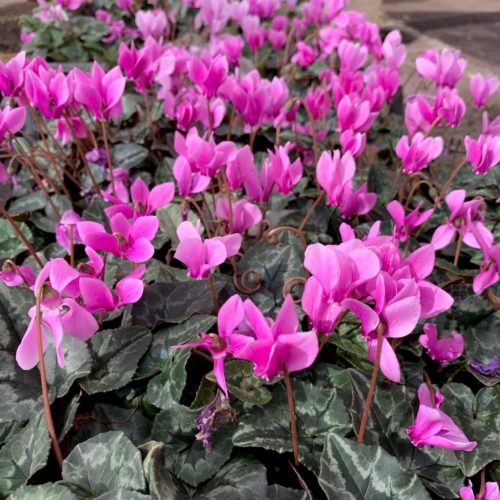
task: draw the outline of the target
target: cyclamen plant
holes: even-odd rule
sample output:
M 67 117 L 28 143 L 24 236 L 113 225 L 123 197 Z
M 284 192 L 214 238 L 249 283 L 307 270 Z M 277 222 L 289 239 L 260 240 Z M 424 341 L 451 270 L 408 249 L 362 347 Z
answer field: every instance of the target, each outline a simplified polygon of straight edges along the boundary
M 183 2 L 164 6 L 119 0 L 103 9 L 88 1 L 41 2 L 32 19 L 24 19 L 25 50 L 0 66 L 1 226 L 0 318 L 7 325 L 1 347 L 8 368 L 2 382 L 6 394 L 0 420 L 5 426 L 0 455 L 0 496 L 146 498 L 183 497 L 288 498 L 450 498 L 498 500 L 499 366 L 497 330 L 500 256 L 497 223 L 500 116 L 491 120 L 486 107 L 500 86 L 495 75 L 472 75 L 468 95 L 460 95 L 457 85 L 465 76 L 467 62 L 456 49 L 430 49 L 416 58 L 416 74 L 427 90 L 404 96 L 399 72 L 408 57 L 401 33 L 392 31 L 382 38 L 378 26 L 340 0 Z M 457 148 L 456 130 L 466 113 L 482 125 L 480 137 L 465 136 Z M 81 59 L 99 53 L 87 68 L 57 66 L 74 50 Z M 77 22 L 83 35 L 64 48 L 49 45 L 56 31 L 73 38 Z M 42 400 L 29 377 L 38 366 Z M 391 110 L 403 93 L 403 117 Z M 47 457 L 51 448 L 61 470 Z

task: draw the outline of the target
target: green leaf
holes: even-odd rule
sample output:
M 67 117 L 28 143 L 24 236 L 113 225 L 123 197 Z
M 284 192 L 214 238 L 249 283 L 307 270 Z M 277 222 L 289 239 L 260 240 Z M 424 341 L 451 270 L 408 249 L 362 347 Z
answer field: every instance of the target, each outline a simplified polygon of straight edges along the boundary
M 13 259 L 22 252 L 27 250 L 26 246 L 9 222 L 5 219 L 0 219 L 0 259 Z M 33 237 L 29 228 L 25 223 L 21 222 L 18 225 L 25 237 L 31 242 Z
M 146 486 L 142 468 L 142 460 L 138 450 L 122 432 L 107 432 L 94 437 L 76 446 L 64 461 L 62 470 L 63 484 L 67 486 L 81 498 L 95 498 L 107 493 L 122 489 L 128 492 L 136 490 L 144 490 Z M 108 498 L 119 498 L 116 496 L 108 496 Z
M 500 460 L 500 448 L 498 444 L 498 437 L 500 433 L 500 386 L 483 388 L 474 396 L 470 388 L 462 384 L 446 384 L 441 391 L 445 399 L 442 408 L 462 429 L 469 440 L 477 441 L 477 447 L 470 452 L 456 452 L 459 465 L 465 476 L 470 477 L 478 473 L 481 469 L 494 460 Z
M 2 396 L 2 403 L 0 407 L 0 422 L 8 422 L 14 420 L 25 421 L 42 406 L 40 380 L 37 368 L 26 372 L 20 369 L 15 359 L 15 354 L 21 338 L 27 326 L 28 310 L 33 304 L 33 292 L 23 287 L 8 288 L 0 282 L 0 392 Z
M 297 422 L 299 446 L 301 454 L 301 461 L 314 470 L 319 468 L 318 457 L 326 435 L 333 431 L 340 433 L 347 433 L 351 428 L 350 422 L 342 401 L 336 390 L 324 389 L 293 379 L 292 384 Z M 272 401 L 262 408 L 255 407 L 241 419 L 232 441 L 236 446 L 247 447 L 260 447 L 282 453 L 292 451 L 288 402 L 284 384 L 280 384 L 274 388 Z
M 40 210 L 46 207 L 47 201 L 42 191 L 38 191 L 20 197 L 13 201 L 9 206 L 9 211 L 10 215 L 14 217 L 23 214 Z M 6 220 L 3 221 L 8 224 Z
M 176 231 L 177 227 L 182 221 L 182 208 L 180 204 L 176 203 L 171 203 L 155 211 L 159 221 L 159 230 L 157 235 L 153 241 L 155 248 L 161 248 L 166 243 L 170 241 L 175 249 L 179 242 Z M 193 211 L 189 211 L 188 220 L 192 222 L 195 226 L 198 219 Z
M 151 432 L 152 422 L 139 411 L 137 411 L 137 407 L 131 408 L 122 408 L 111 404 L 97 403 L 93 408 L 92 414 L 93 418 L 80 427 L 77 432 L 72 438 L 73 442 L 80 442 L 85 441 L 101 433 L 112 431 L 121 431 L 137 446 L 142 444 L 149 440 Z
M 223 499 L 240 500 L 261 499 L 266 498 L 267 485 L 266 470 L 264 466 L 256 460 L 248 458 L 235 458 L 225 465 L 215 476 L 198 490 L 196 497 L 206 500 L 218 500 Z
M 128 327 L 102 331 L 95 334 L 90 341 L 90 347 L 93 359 L 92 371 L 89 376 L 79 380 L 79 383 L 86 392 L 91 394 L 119 389 L 131 381 L 136 371 L 140 359 L 146 351 L 151 341 L 151 333 L 144 328 L 136 327 Z
M 174 477 L 166 466 L 167 459 L 166 456 L 167 450 L 164 444 L 154 441 L 152 441 L 140 448 L 143 450 L 147 450 L 148 452 L 143 464 L 151 495 L 154 500 L 162 500 L 166 499 L 173 500 L 184 500 L 188 498 L 180 485 L 176 484 Z
M 328 499 L 335 499 L 364 500 L 369 499 L 378 500 L 399 498 L 403 499 L 422 500 L 431 498 L 416 475 L 403 470 L 395 458 L 390 456 L 384 449 L 378 446 L 369 446 L 360 444 L 332 433 L 327 437 L 326 442 L 321 458 L 321 466 L 319 478 L 319 482 Z
M 248 250 L 238 265 L 240 275 L 246 271 L 251 269 L 257 272 L 260 276 L 262 280 L 262 286 L 267 289 L 273 294 L 275 301 L 281 301 L 283 288 L 286 281 L 290 278 L 300 276 L 305 276 L 305 272 L 303 267 L 304 253 L 302 245 L 299 239 L 291 233 L 283 232 L 273 236 L 273 244 L 270 244 L 267 240 L 254 243 Z
M 198 430 L 195 421 L 197 413 L 179 404 L 173 403 L 170 407 L 157 415 L 153 424 L 152 439 L 165 443 L 169 451 L 168 455 L 171 461 L 169 465 L 174 470 L 176 475 L 186 483 L 196 486 L 214 475 L 229 458 L 232 450 L 232 425 L 227 425 L 215 431 L 213 439 L 213 450 L 210 454 L 205 452 L 202 442 L 194 437 Z
M 0 496 L 6 496 L 13 490 L 26 483 L 31 476 L 46 465 L 51 443 L 46 424 L 43 412 L 39 412 L 32 417 L 27 425 L 12 436 L 0 451 Z
M 214 308 L 207 280 L 190 280 L 192 281 L 154 283 L 145 287 L 143 296 L 140 301 L 133 305 L 132 310 L 133 324 L 149 327 L 154 327 L 160 321 L 167 323 L 182 323 L 195 314 L 211 314 Z M 215 286 L 218 293 L 225 287 L 225 278 L 217 276 L 215 280 Z
M 253 375 L 253 367 L 251 363 L 241 360 L 234 360 L 225 363 L 224 369 L 228 390 L 231 395 L 236 397 L 242 401 L 251 405 L 258 405 L 262 406 L 268 403 L 272 398 L 272 394 L 264 385 L 263 379 Z M 210 372 L 207 377 L 212 383 L 216 381 L 214 373 Z
M 70 489 L 60 484 L 47 483 L 42 485 L 32 486 L 23 486 L 15 491 L 9 496 L 9 500 L 77 500 L 77 496 L 72 493 Z
M 284 487 L 278 484 L 268 485 L 266 497 L 267 500 L 305 500 L 309 497 L 306 492 Z
M 134 143 L 130 143 L 128 144 L 118 144 L 113 146 L 111 150 L 112 162 L 114 166 L 129 169 L 140 166 L 145 160 L 148 157 L 149 151 L 144 147 Z
M 154 334 L 152 344 L 148 352 L 142 361 L 138 371 L 138 376 L 148 376 L 160 371 L 161 373 L 150 380 L 148 384 L 146 398 L 152 404 L 165 410 L 172 402 L 179 402 L 185 385 L 187 376 L 185 368 L 191 353 L 190 348 L 173 348 L 173 346 L 198 340 L 200 332 L 207 332 L 215 324 L 216 318 L 212 316 L 200 315 L 194 315 L 184 323 L 163 328 Z

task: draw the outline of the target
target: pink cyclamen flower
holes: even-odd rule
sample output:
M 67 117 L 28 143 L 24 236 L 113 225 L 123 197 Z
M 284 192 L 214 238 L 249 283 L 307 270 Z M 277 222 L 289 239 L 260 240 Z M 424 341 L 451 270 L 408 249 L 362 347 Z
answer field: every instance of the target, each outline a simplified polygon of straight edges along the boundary
M 244 199 L 234 202 L 232 202 L 230 206 L 228 199 L 224 197 L 217 200 L 216 207 L 216 216 L 229 222 L 231 219 L 231 232 L 243 233 L 258 224 L 259 224 L 262 219 L 262 212 L 258 205 L 253 204 Z
M 87 130 L 82 119 L 78 116 L 65 116 L 57 120 L 57 127 L 55 135 L 54 133 L 54 138 L 60 141 L 63 146 L 73 141 L 74 137 L 81 139 L 85 139 L 87 136 Z
M 387 205 L 387 210 L 395 222 L 394 235 L 395 238 L 402 242 L 406 242 L 415 228 L 419 227 L 431 217 L 434 211 L 432 208 L 420 213 L 420 210 L 422 203 L 419 203 L 413 211 L 406 215 L 404 207 L 396 200 L 394 200 Z
M 115 2 L 116 6 L 120 9 L 130 11 L 133 4 L 133 0 L 115 0 Z
M 315 61 L 317 57 L 316 51 L 310 46 L 304 42 L 298 41 L 296 45 L 297 52 L 292 56 L 291 61 L 299 65 L 304 68 L 311 66 Z
M 67 9 L 72 11 L 77 10 L 84 4 L 88 1 L 86 0 L 56 0 L 56 3 Z
M 473 172 L 477 174 L 483 175 L 487 174 L 490 169 L 500 163 L 500 137 L 486 136 L 480 135 L 477 141 L 469 136 L 465 136 L 464 142 L 466 150 L 466 155 L 467 159 L 472 165 Z
M 334 150 L 332 154 L 325 150 L 321 155 L 316 168 L 316 176 L 320 185 L 327 193 L 327 205 L 341 206 L 343 201 L 345 188 L 350 182 L 352 185 L 352 179 L 354 176 L 356 167 L 352 155 L 348 152 L 342 155 L 339 150 Z
M 7 135 L 11 134 L 15 134 L 20 131 L 23 127 L 25 123 L 26 117 L 26 111 L 24 107 L 18 108 L 12 108 L 9 106 L 7 106 L 0 110 L 0 144 L 4 140 Z
M 125 88 L 126 78 L 122 76 L 119 66 L 116 66 L 106 73 L 98 63 L 94 62 L 91 73 L 87 74 L 78 69 L 74 70 L 75 86 L 75 100 L 83 105 L 88 111 L 92 113 L 97 120 L 107 120 L 111 118 L 116 118 L 120 115 L 122 110 L 121 101 Z
M 368 49 L 363 45 L 343 39 L 339 44 L 337 53 L 339 58 L 341 71 L 352 72 L 358 71 L 365 63 L 368 57 Z
M 406 48 L 402 42 L 402 37 L 399 30 L 393 30 L 386 35 L 382 47 L 383 54 L 385 63 L 391 68 L 398 69 L 404 64 L 407 55 Z
M 473 248 L 480 248 L 481 246 L 477 236 L 484 242 L 484 245 L 490 247 L 493 242 L 493 235 L 484 224 L 484 218 L 483 199 L 477 198 L 469 201 L 465 201 L 466 195 L 466 190 L 454 190 L 447 195 L 445 199 L 447 205 L 450 211 L 450 216 L 447 222 L 437 227 L 432 237 L 431 242 L 436 250 L 442 249 L 452 242 L 457 234 L 461 235 L 463 242 L 467 245 Z
M 26 61 L 26 56 L 24 51 L 20 52 L 14 57 L 5 63 L 0 60 L 0 92 L 3 96 L 10 97 L 16 97 L 22 88 L 24 80 L 24 68 Z
M 464 353 L 464 342 L 463 337 L 459 333 L 453 332 L 451 336 L 438 339 L 437 325 L 430 323 L 426 323 L 423 328 L 424 334 L 420 335 L 419 340 L 420 345 L 427 349 L 428 354 L 433 360 L 438 361 L 442 367 L 447 365 L 448 363 L 457 359 Z
M 145 266 L 141 265 L 126 277 L 117 282 L 113 291 L 111 291 L 107 284 L 99 279 L 90 277 L 84 277 L 80 278 L 80 288 L 82 297 L 88 311 L 93 313 L 100 312 L 110 312 L 118 310 L 127 304 L 132 304 L 138 302 L 142 296 L 144 289 L 144 285 L 141 278 L 145 270 Z
M 480 272 L 474 277 L 473 284 L 473 289 L 476 294 L 479 295 L 487 288 L 494 285 L 499 281 L 500 265 L 500 243 L 492 246 L 481 245 L 483 251 L 484 259 Z M 479 239 L 477 233 L 475 239 Z
M 340 143 L 342 148 L 342 152 L 345 153 L 349 152 L 355 158 L 362 154 L 365 148 L 367 139 L 365 133 L 354 133 L 351 129 L 347 129 L 340 134 Z
M 109 194 L 102 195 L 106 200 L 112 202 L 113 206 L 106 208 L 105 213 L 110 218 L 116 214 L 121 213 L 128 219 L 152 215 L 155 211 L 171 202 L 175 194 L 175 188 L 174 183 L 170 182 L 158 184 L 150 191 L 145 182 L 138 176 L 130 187 L 130 191 L 132 206 L 122 203 L 123 202 Z
M 278 189 L 281 194 L 289 194 L 297 183 L 302 179 L 303 169 L 300 158 L 295 159 L 292 163 L 288 155 L 293 148 L 293 144 L 289 142 L 282 146 L 275 146 L 275 151 L 268 150 L 270 162 L 270 173 Z
M 434 160 L 440 156 L 443 150 L 443 139 L 440 137 L 425 137 L 422 133 L 418 132 L 410 140 L 408 136 L 403 136 L 398 142 L 396 149 L 397 156 L 403 161 L 403 173 L 416 173 L 426 168 L 430 162 Z
M 315 331 L 303 332 L 297 332 L 299 324 L 294 302 L 291 295 L 287 295 L 281 309 L 274 322 L 265 317 L 253 302 L 248 299 L 244 302 L 246 320 L 256 338 L 248 343 L 233 355 L 238 358 L 247 360 L 253 363 L 255 375 L 263 378 L 268 381 L 286 372 L 293 372 L 305 369 L 312 365 L 318 355 L 319 349 L 317 336 Z
M 481 74 L 474 74 L 470 80 L 470 92 L 474 106 L 478 108 L 484 107 L 489 99 L 497 90 L 500 84 L 499 80 L 494 76 L 486 77 Z
M 35 282 L 35 276 L 32 269 L 28 266 L 17 266 L 12 260 L 5 260 L 0 271 L 0 280 L 8 287 L 16 287 L 24 284 L 30 288 Z
M 160 39 L 167 34 L 168 28 L 168 20 L 165 11 L 162 9 L 147 10 L 149 11 L 139 10 L 135 16 L 135 23 L 143 39 L 146 40 L 149 36 L 157 40 Z
M 108 252 L 121 258 L 125 258 L 135 263 L 143 263 L 150 259 L 154 253 L 154 248 L 150 241 L 155 237 L 159 227 L 159 219 L 155 216 L 148 216 L 138 217 L 131 224 L 121 212 L 110 218 L 110 225 L 112 230 L 112 234 L 106 232 L 105 228 L 101 224 L 89 221 L 83 221 L 77 224 L 78 231 L 83 243 L 95 250 Z
M 416 326 L 421 314 L 421 307 L 418 286 L 413 279 L 408 280 L 403 284 L 391 283 L 391 278 L 385 277 L 381 274 L 377 278 L 376 287 L 374 293 L 375 309 L 358 300 L 349 298 L 344 300 L 342 304 L 358 316 L 361 322 L 363 335 L 368 344 L 368 357 L 369 361 L 375 361 L 379 334 L 382 330 L 380 366 L 382 372 L 390 381 L 399 382 L 401 377 L 400 366 L 396 355 L 387 338 L 401 338 L 410 334 Z
M 455 86 L 462 76 L 467 66 L 467 61 L 460 57 L 460 51 L 446 48 L 440 52 L 433 47 L 425 52 L 416 59 L 416 67 L 419 74 L 423 77 L 434 82 L 439 86 L 455 87 Z
M 58 244 L 69 252 L 71 250 L 71 246 L 77 243 L 83 243 L 78 233 L 77 224 L 82 221 L 81 217 L 70 209 L 69 211 L 64 212 L 60 220 L 56 225 L 55 231 L 56 235 L 56 240 Z
M 469 480 L 468 486 L 462 486 L 459 492 L 460 500 L 500 500 L 500 490 L 498 482 L 486 482 L 484 489 L 481 495 L 476 495 L 474 494 L 472 482 Z
M 210 183 L 211 177 L 206 175 L 202 175 L 200 172 L 193 169 L 188 159 L 181 155 L 175 161 L 173 167 L 173 175 L 177 182 L 178 191 L 181 196 L 188 196 L 194 193 L 198 193 L 204 191 Z
M 130 48 L 122 42 L 119 47 L 118 64 L 128 78 L 134 81 L 139 92 L 143 92 L 149 89 L 153 83 L 155 74 L 155 69 L 152 61 L 151 52 L 147 47 L 137 50 L 133 41 Z
M 80 273 L 71 267 L 64 259 L 58 258 L 48 262 L 40 272 L 35 282 L 34 292 L 37 297 L 41 292 L 41 319 L 43 351 L 45 352 L 48 344 L 47 333 L 51 333 L 53 337 L 59 366 L 64 368 L 64 354 L 61 345 L 64 333 L 83 341 L 88 340 L 98 329 L 98 323 L 90 313 L 75 300 L 80 294 L 78 283 Z M 16 361 L 23 370 L 28 370 L 34 367 L 39 361 L 37 344 L 36 323 L 36 310 L 35 306 L 28 311 L 31 320 L 27 329 L 16 352 Z
M 218 334 L 201 332 L 200 341 L 173 346 L 177 348 L 190 347 L 200 347 L 205 349 L 211 354 L 214 365 L 214 373 L 219 386 L 225 394 L 226 398 L 229 397 L 224 371 L 224 363 L 227 356 L 233 354 L 241 349 L 248 343 L 252 342 L 252 337 L 236 333 L 238 326 L 243 322 L 245 313 L 242 300 L 238 295 L 232 295 L 222 306 L 219 311 L 217 316 Z
M 224 82 L 228 75 L 228 62 L 225 56 L 219 55 L 212 58 L 207 65 L 202 59 L 195 56 L 193 56 L 188 66 L 188 75 L 191 80 L 200 87 L 206 97 L 211 98 L 215 97 L 219 88 Z
M 304 104 L 308 110 L 311 114 L 314 120 L 320 120 L 325 118 L 331 110 L 332 106 L 328 91 L 327 93 L 325 90 L 320 87 L 314 88 L 309 88 L 304 98 Z
M 477 442 L 473 441 L 469 441 L 463 432 L 453 421 L 450 417 L 443 412 L 440 407 L 445 398 L 438 392 L 435 393 L 435 407 L 433 407 L 430 391 L 426 384 L 421 384 L 418 390 L 418 396 L 420 405 L 413 425 L 408 428 L 407 432 L 414 446 L 422 447 L 428 445 L 458 451 L 471 451 L 476 448 Z
M 359 98 L 356 98 L 346 94 L 340 100 L 337 106 L 337 111 L 338 123 L 340 132 L 351 129 L 355 132 L 366 132 L 371 126 L 376 117 L 376 113 L 372 113 L 370 102 Z
M 240 248 L 242 239 L 240 234 L 233 234 L 221 237 L 215 237 L 204 240 L 202 240 L 198 229 L 195 228 L 192 223 L 188 221 L 183 221 L 177 228 L 177 235 L 179 239 L 179 244 L 174 255 L 175 258 L 187 266 L 188 270 L 188 276 L 195 278 L 199 280 L 208 277 L 212 269 L 220 265 L 228 258 L 237 254 Z

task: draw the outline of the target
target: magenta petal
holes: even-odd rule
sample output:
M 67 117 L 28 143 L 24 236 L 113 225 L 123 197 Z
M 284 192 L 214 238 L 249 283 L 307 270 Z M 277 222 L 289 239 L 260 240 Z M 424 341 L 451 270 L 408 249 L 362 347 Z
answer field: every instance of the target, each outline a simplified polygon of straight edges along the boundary
M 224 369 L 224 364 L 225 356 L 220 356 L 213 359 L 214 367 L 214 374 L 216 379 L 219 386 L 222 390 L 227 398 L 229 397 L 225 378 Z
M 419 281 L 418 286 L 420 293 L 421 315 L 422 318 L 429 318 L 437 315 L 449 309 L 453 304 L 454 300 L 452 296 L 432 283 L 425 281 Z
M 297 331 L 298 325 L 298 316 L 292 296 L 288 293 L 272 327 L 273 336 L 276 338 L 280 335 L 293 334 Z
M 456 234 L 455 228 L 449 224 L 445 224 L 436 228 L 432 237 L 431 242 L 435 249 L 437 250 L 441 249 L 445 247 L 452 242 Z
M 227 338 L 240 324 L 243 320 L 244 316 L 244 311 L 243 302 L 240 296 L 234 295 L 228 299 L 219 310 L 217 322 L 219 334 L 222 338 Z
M 319 351 L 318 339 L 316 332 L 301 332 L 288 335 L 280 335 L 277 339 L 278 347 L 283 351 L 281 355 L 282 369 L 286 367 L 289 372 L 299 371 L 310 367 L 315 361 Z
M 412 253 L 405 259 L 404 263 L 410 266 L 413 276 L 418 280 L 424 279 L 431 274 L 434 267 L 435 259 L 435 249 L 433 245 L 424 245 Z
M 181 240 L 175 252 L 174 257 L 185 265 L 186 265 L 189 271 L 189 275 L 197 277 L 202 278 L 200 274 L 202 265 L 205 263 L 205 259 L 206 253 L 204 243 L 199 239 L 181 239 Z
M 365 304 L 357 300 L 353 299 L 347 299 L 342 302 L 343 306 L 347 308 L 360 319 L 362 325 L 363 333 L 366 335 L 376 330 L 379 324 L 379 316 L 372 308 Z
M 43 322 L 47 325 L 51 332 L 52 336 L 54 340 L 54 345 L 56 350 L 56 354 L 57 360 L 59 367 L 64 368 L 64 354 L 62 348 L 62 343 L 64 331 L 60 315 L 58 310 L 51 310 L 43 314 Z
M 36 331 L 35 318 L 33 317 L 30 322 L 26 331 L 16 351 L 16 360 L 21 369 L 25 370 L 29 370 L 35 367 L 39 361 L 38 352 Z M 43 351 L 45 352 L 48 342 L 47 335 L 44 328 L 42 328 L 42 335 Z
M 226 260 L 227 256 L 227 251 L 225 246 L 221 240 L 215 238 L 204 240 L 204 245 L 206 253 L 206 263 L 211 269 L 221 264 Z
M 120 306 L 126 304 L 131 304 L 135 303 L 140 300 L 143 294 L 144 290 L 144 283 L 139 279 L 127 277 L 118 282 L 115 287 L 115 291 L 117 295 Z
M 175 194 L 175 185 L 171 182 L 160 184 L 152 188 L 149 198 L 149 207 L 150 212 L 153 212 L 167 204 L 171 202 Z
M 385 307 L 382 314 L 387 328 L 386 336 L 396 338 L 405 336 L 411 333 L 414 329 L 420 317 L 421 310 L 419 298 L 415 297 L 407 297 Z
M 244 301 L 244 307 L 247 320 L 256 335 L 257 339 L 262 340 L 273 340 L 274 338 L 272 331 L 266 319 L 258 307 L 249 299 Z
M 135 203 L 141 203 L 145 207 L 148 205 L 149 189 L 141 177 L 137 177 L 135 181 L 131 184 L 130 190 L 132 201 Z
M 113 311 L 115 308 L 114 297 L 106 284 L 102 281 L 95 278 L 80 278 L 80 285 L 81 295 L 88 310 L 92 312 L 109 311 Z
M 144 238 L 139 238 L 134 242 L 129 250 L 125 254 L 126 258 L 132 262 L 139 263 L 145 262 L 153 256 L 154 252 L 154 247 L 148 239 Z
M 132 224 L 130 231 L 130 239 L 136 240 L 140 238 L 144 238 L 148 240 L 152 240 L 155 236 L 158 230 L 159 226 L 159 219 L 155 216 L 144 216 L 136 219 Z
M 394 382 L 399 383 L 401 377 L 400 370 L 400 366 L 396 354 L 387 340 L 388 339 L 382 338 L 382 346 L 380 364 L 380 368 L 385 377 Z
M 98 323 L 92 315 L 84 308 L 72 300 L 65 300 L 64 304 L 69 307 L 69 311 L 64 314 L 61 318 L 64 332 L 83 341 L 87 340 L 97 331 L 99 327 Z

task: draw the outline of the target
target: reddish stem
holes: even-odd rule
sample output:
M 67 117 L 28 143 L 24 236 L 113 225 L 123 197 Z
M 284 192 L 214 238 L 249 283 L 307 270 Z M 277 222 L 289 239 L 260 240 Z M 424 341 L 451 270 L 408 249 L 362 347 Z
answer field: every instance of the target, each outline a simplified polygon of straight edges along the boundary
M 288 371 L 285 367 L 284 372 L 284 379 L 286 387 L 290 418 L 290 425 L 292 440 L 292 444 L 294 456 L 294 462 L 295 466 L 299 466 L 299 446 L 297 428 L 296 420 L 295 407 L 292 387 L 291 382 Z

